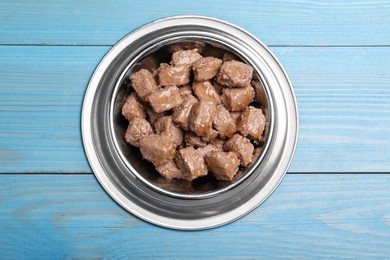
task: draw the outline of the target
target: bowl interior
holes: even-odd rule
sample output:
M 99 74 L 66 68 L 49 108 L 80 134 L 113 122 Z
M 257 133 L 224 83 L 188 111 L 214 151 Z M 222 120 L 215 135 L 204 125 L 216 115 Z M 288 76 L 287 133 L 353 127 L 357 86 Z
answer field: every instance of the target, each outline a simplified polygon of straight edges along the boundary
M 160 63 L 169 63 L 172 53 L 178 50 L 198 48 L 199 53 L 203 56 L 213 56 L 221 59 L 226 55 L 234 56 L 234 59 L 246 62 L 245 58 L 238 55 L 227 46 L 209 41 L 199 41 L 178 40 L 153 47 L 146 51 L 136 60 L 131 63 L 122 74 L 117 83 L 117 87 L 113 94 L 112 101 L 112 114 L 113 136 L 118 151 L 122 159 L 129 169 L 128 174 L 135 174 L 141 182 L 158 191 L 171 195 L 180 197 L 181 195 L 195 197 L 206 194 L 213 195 L 235 186 L 252 173 L 251 167 L 241 167 L 233 181 L 229 182 L 217 180 L 212 174 L 197 179 L 191 182 L 180 180 L 169 180 L 159 175 L 152 163 L 142 159 L 139 149 L 126 143 L 124 136 L 129 123 L 121 114 L 121 109 L 127 96 L 133 91 L 129 83 L 129 76 L 142 68 L 147 69 L 151 72 L 159 67 Z M 267 121 L 266 128 L 264 132 L 264 139 L 256 144 L 254 148 L 259 148 L 261 151 L 257 160 L 262 159 L 263 149 L 269 138 L 269 125 L 270 119 L 269 102 L 261 76 L 255 68 L 254 79 L 260 81 L 260 92 L 257 93 L 260 100 L 254 101 L 251 105 L 262 109 L 266 117 Z

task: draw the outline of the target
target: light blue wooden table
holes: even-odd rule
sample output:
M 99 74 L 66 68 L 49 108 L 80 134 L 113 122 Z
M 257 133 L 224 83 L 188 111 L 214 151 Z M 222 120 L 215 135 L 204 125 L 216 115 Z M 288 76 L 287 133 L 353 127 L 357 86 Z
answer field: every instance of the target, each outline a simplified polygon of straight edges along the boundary
M 164 4 L 157 1 L 59 1 L 0 1 L 0 259 L 93 257 L 100 258 L 205 258 L 221 256 L 225 258 L 284 258 L 314 259 L 321 258 L 347 258 L 384 259 L 390 257 L 390 1 L 289 1 L 260 3 L 260 1 L 169 1 Z M 281 61 L 290 77 L 297 96 L 300 115 L 300 136 L 295 158 L 285 179 L 272 196 L 252 213 L 229 225 L 208 231 L 182 232 L 156 227 L 132 216 L 110 199 L 100 186 L 91 172 L 83 151 L 80 130 L 80 117 L 82 101 L 89 79 L 100 59 L 121 37 L 141 25 L 157 18 L 183 14 L 207 15 L 232 22 L 249 31 L 267 44 Z

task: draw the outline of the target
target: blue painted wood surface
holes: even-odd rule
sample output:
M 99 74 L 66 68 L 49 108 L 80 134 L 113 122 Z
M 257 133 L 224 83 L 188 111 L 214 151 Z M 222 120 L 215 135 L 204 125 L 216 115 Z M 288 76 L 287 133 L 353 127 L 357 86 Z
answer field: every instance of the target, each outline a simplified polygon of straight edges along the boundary
M 205 231 L 186 232 L 169 230 L 146 223 L 130 215 L 108 197 L 92 175 L 0 175 L 0 233 L 1 259 L 34 257 L 59 259 L 72 257 L 87 257 L 130 258 L 160 257 L 182 259 L 201 257 L 206 258 L 221 256 L 231 259 L 259 258 L 264 259 L 276 258 L 283 259 L 297 258 L 314 259 L 345 258 L 343 259 L 370 258 L 386 259 L 390 254 L 390 175 L 382 174 L 362 175 L 289 174 L 271 197 L 262 205 L 250 214 L 235 222 L 223 227 Z
M 377 48 L 357 47 L 352 48 L 340 47 L 273 47 L 272 49 L 286 68 L 292 81 L 297 97 L 300 116 L 300 135 L 297 151 L 290 172 L 381 172 L 390 171 L 390 48 L 386 47 Z M 83 96 L 90 77 L 99 61 L 110 47 L 71 46 L 1 46 L 0 51 L 0 128 L 0 172 L 91 172 L 83 152 L 80 130 L 80 116 Z
M 233 259 L 243 258 L 312 259 L 346 258 L 359 259 L 387 259 L 390 254 L 390 90 L 390 5 L 388 1 L 375 0 L 371 1 L 286 1 L 225 0 L 209 1 L 93 1 L 0 1 L 0 259 L 53 258 L 163 258 L 170 259 L 223 257 Z M 80 117 L 83 95 L 91 75 L 99 61 L 114 43 L 132 30 L 152 20 L 171 15 L 185 14 L 209 15 L 237 24 L 255 35 L 271 47 L 286 69 L 294 86 L 300 111 L 300 136 L 296 154 L 289 172 L 306 172 L 306 174 L 288 174 L 282 184 L 266 202 L 249 215 L 229 225 L 212 230 L 196 232 L 180 232 L 157 227 L 135 218 L 110 199 L 91 174 L 73 174 L 91 172 L 83 152 L 80 135 Z
M 377 0 L 367 1 L 342 0 L 320 1 L 313 0 L 295 1 L 220 0 L 212 1 L 205 0 L 157 1 L 124 1 L 120 0 L 110 1 L 93 0 L 83 1 L 22 1 L 1 1 L 0 6 L 0 34 L 1 42 L 7 44 L 33 44 L 102 45 L 112 45 L 127 33 L 135 28 L 153 20 L 168 16 L 189 14 L 210 16 L 226 20 L 240 26 L 253 33 L 267 44 L 273 45 L 390 45 L 390 6 L 388 1 Z

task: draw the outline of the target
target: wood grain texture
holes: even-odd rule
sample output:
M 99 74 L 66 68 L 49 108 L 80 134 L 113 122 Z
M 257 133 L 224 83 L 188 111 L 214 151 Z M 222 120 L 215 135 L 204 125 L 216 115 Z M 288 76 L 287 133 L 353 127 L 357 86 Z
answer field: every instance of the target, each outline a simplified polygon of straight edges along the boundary
M 272 49 L 285 67 L 293 83 L 297 97 L 300 116 L 300 136 L 297 151 L 290 172 L 390 172 L 390 48 L 352 48 L 274 47 Z M 110 47 L 41 46 L 37 47 L 1 46 L 0 51 L 0 128 L 0 172 L 91 172 L 83 151 L 80 130 L 80 118 L 83 96 L 90 77 L 99 61 Z
M 390 175 L 345 175 L 341 174 L 329 175 L 287 175 L 281 185 L 267 201 L 253 212 L 241 219 L 226 226 L 206 231 L 182 232 L 160 228 L 144 222 L 132 216 L 111 200 L 98 184 L 93 175 L 0 175 L 0 250 L 2 259 L 49 258 L 59 259 L 74 257 L 136 258 L 141 259 L 149 257 L 175 258 L 179 259 L 221 257 L 232 259 L 262 258 L 267 259 L 323 259 L 335 258 L 352 259 L 372 258 L 385 259 L 390 255 Z
M 86 47 L 0 47 L 0 65 L 2 69 L 0 73 L 0 166 L 1 172 L 45 172 L 49 171 L 58 172 L 90 172 L 83 150 L 80 129 L 81 111 L 83 96 L 90 77 L 101 58 L 109 48 L 105 47 L 94 48 Z
M 119 0 L 111 1 L 92 0 L 86 1 L 20 1 L 1 1 L 0 6 L 0 44 L 37 44 L 96 45 L 112 45 L 129 32 L 142 25 L 153 20 L 168 16 L 188 14 L 211 16 L 234 23 L 246 29 L 270 45 L 390 45 L 390 2 L 379 0 L 370 1 L 334 0 L 325 2 L 312 0 L 300 1 L 266 1 L 246 0 L 242 1 L 226 0 L 208 1 L 204 0 L 192 1 L 123 1 Z

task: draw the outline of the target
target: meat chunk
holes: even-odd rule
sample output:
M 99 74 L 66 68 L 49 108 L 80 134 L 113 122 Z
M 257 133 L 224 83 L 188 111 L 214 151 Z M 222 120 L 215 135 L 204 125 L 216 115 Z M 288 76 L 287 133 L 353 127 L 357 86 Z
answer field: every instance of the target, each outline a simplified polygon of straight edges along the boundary
M 252 162 L 248 164 L 245 168 L 247 170 L 251 167 L 252 167 L 255 162 L 259 157 L 261 153 L 262 149 L 258 147 L 254 149 Z
M 192 146 L 196 148 L 201 147 L 203 147 L 207 145 L 207 142 L 202 140 L 203 139 L 192 132 L 189 131 L 184 134 L 184 140 L 186 147 Z
M 134 118 L 130 123 L 125 134 L 125 138 L 126 142 L 136 147 L 139 147 L 139 143 L 140 139 L 146 136 L 153 134 L 153 130 L 149 123 L 149 122 L 142 118 Z
M 205 157 L 205 162 L 208 168 L 218 180 L 231 181 L 234 177 L 238 170 L 239 164 L 240 166 L 240 161 L 237 156 L 236 152 L 214 152 L 208 153 Z
M 179 125 L 184 130 L 189 130 L 188 121 L 191 109 L 194 104 L 198 102 L 198 101 L 194 96 L 190 95 L 187 95 L 183 97 L 183 101 L 181 105 L 177 107 L 173 110 L 172 120 Z
M 162 132 L 173 131 L 175 131 L 171 129 L 176 128 L 173 124 L 172 120 L 172 116 L 163 116 L 156 120 L 156 121 L 154 124 L 155 130 L 157 134 L 161 134 Z
M 218 137 L 219 132 L 216 130 L 212 128 L 210 128 L 209 131 L 207 131 L 206 135 L 202 136 L 201 139 L 206 142 L 210 142 L 214 139 Z
M 187 85 L 183 86 L 179 88 L 180 94 L 183 97 L 187 95 L 192 95 L 192 90 L 191 86 Z
M 255 162 L 259 157 L 261 153 L 261 148 L 255 148 L 254 152 L 253 153 L 253 157 L 252 162 L 251 162 L 242 169 L 239 170 L 234 178 L 235 179 L 239 178 L 240 177 L 246 173 L 254 164 Z
M 147 116 L 147 117 L 150 123 L 154 124 L 155 121 L 166 114 L 164 112 L 162 113 L 156 113 L 150 105 L 146 105 L 144 106 Z
M 161 63 L 158 68 L 157 70 L 153 71 L 152 75 L 156 82 L 159 82 L 159 74 L 162 69 L 168 67 L 170 67 L 170 65 L 166 63 Z
M 132 94 L 127 97 L 125 103 L 122 108 L 122 115 L 129 121 L 133 120 L 135 118 L 145 118 L 146 116 L 144 107 L 141 105 L 139 101 L 134 92 Z
M 224 149 L 225 140 L 218 138 L 214 138 L 216 139 L 211 140 L 210 144 L 211 144 L 217 148 L 217 150 L 223 151 Z
M 255 100 L 259 102 L 263 107 L 266 107 L 267 103 L 267 100 L 263 85 L 262 84 L 259 80 L 252 80 L 251 83 L 252 87 L 253 86 L 255 93 Z
M 184 179 L 184 175 L 182 173 L 177 167 L 174 161 L 172 160 L 170 160 L 162 164 L 156 166 L 156 170 L 160 173 L 160 175 L 168 179 Z
M 192 131 L 198 135 L 203 136 L 205 136 L 209 130 L 211 128 L 215 113 L 216 113 L 216 107 L 214 103 L 207 102 L 203 101 L 199 101 L 192 106 L 189 117 L 189 127 Z
M 217 105 L 221 104 L 221 98 L 220 96 L 212 84 L 208 81 L 203 81 L 205 82 L 194 82 L 192 86 L 195 96 L 200 100 L 202 100 L 208 102 L 213 102 Z
M 240 160 L 242 166 L 245 166 L 252 162 L 253 156 L 254 147 L 250 141 L 246 138 L 239 134 L 235 134 L 225 143 L 224 147 L 226 151 L 233 151 L 237 153 Z
M 155 112 L 158 113 L 169 110 L 180 105 L 183 101 L 182 97 L 181 97 L 179 89 L 175 86 L 169 86 L 162 89 L 157 90 L 147 96 L 147 100 Z
M 174 125 L 172 121 L 172 116 L 163 116 L 156 121 L 154 125 L 155 126 L 155 130 L 157 134 L 163 134 L 172 140 L 172 142 L 176 145 L 180 145 L 183 141 L 183 131 L 179 128 Z
M 176 149 L 176 145 L 172 141 L 161 135 L 155 134 L 151 134 L 151 135 L 141 138 L 139 142 L 140 147 L 140 151 L 144 159 L 145 159 L 151 162 L 155 165 L 160 165 L 175 158 Z
M 164 66 L 159 68 L 158 78 L 159 80 L 159 84 L 162 86 L 173 86 L 171 85 L 179 86 L 188 84 L 190 81 L 190 69 L 191 71 L 190 65 L 182 64 L 184 65 L 170 66 Z
M 177 166 L 182 172 L 185 177 L 186 180 L 191 181 L 196 178 L 207 175 L 208 171 L 208 170 L 205 164 L 204 159 L 200 153 L 192 147 L 188 147 L 182 149 L 178 151 L 177 156 L 175 160 Z
M 135 73 L 134 73 L 130 76 L 131 84 L 137 94 L 141 99 L 141 100 L 145 100 L 146 96 L 159 88 L 153 77 L 153 76 L 149 71 L 145 69 L 142 69 Z
M 230 138 L 237 130 L 236 125 L 234 120 L 231 116 L 229 111 L 222 105 L 217 106 L 217 111 L 213 121 L 214 128 L 219 132 L 219 136 L 222 138 Z
M 192 65 L 192 69 L 194 73 L 194 80 L 197 81 L 205 81 L 214 78 L 222 64 L 222 60 L 212 57 L 204 57 L 197 59 Z
M 247 136 L 252 139 L 258 140 L 260 141 L 264 130 L 265 128 L 265 124 L 266 120 L 264 114 L 263 116 L 262 110 L 254 107 L 252 106 L 248 106 L 242 114 L 238 125 L 238 130 L 243 136 Z
M 216 77 L 216 81 L 221 84 L 230 87 L 246 88 L 250 84 L 253 74 L 253 69 L 251 66 L 239 61 L 231 60 L 232 61 L 227 61 L 222 64 L 220 69 Z
M 177 51 L 172 54 L 172 59 L 171 64 L 175 66 L 177 65 L 186 64 L 190 65 L 194 62 L 203 57 L 198 53 L 198 49 L 194 49 L 190 50 L 183 50 Z
M 237 126 L 238 124 L 241 116 L 241 112 L 237 111 L 238 112 L 230 112 L 230 114 L 234 121 Z
M 254 95 L 255 95 L 254 90 L 251 86 L 247 86 L 246 88 L 224 88 L 222 91 L 222 99 L 223 103 L 228 110 L 233 112 L 236 111 L 242 111 L 253 101 Z
M 215 81 L 214 80 L 213 85 L 218 94 L 220 95 L 222 94 L 222 90 L 226 87 L 220 84 Z
M 168 53 L 172 53 L 185 50 L 190 50 L 197 49 L 198 53 L 203 53 L 206 47 L 206 43 L 198 41 L 194 42 L 182 42 L 174 44 L 171 44 L 169 45 L 165 48 Z
M 211 144 L 209 144 L 203 147 L 200 147 L 196 149 L 200 154 L 204 157 L 208 154 L 212 152 L 221 151 L 223 151 L 221 147 L 217 147 Z

